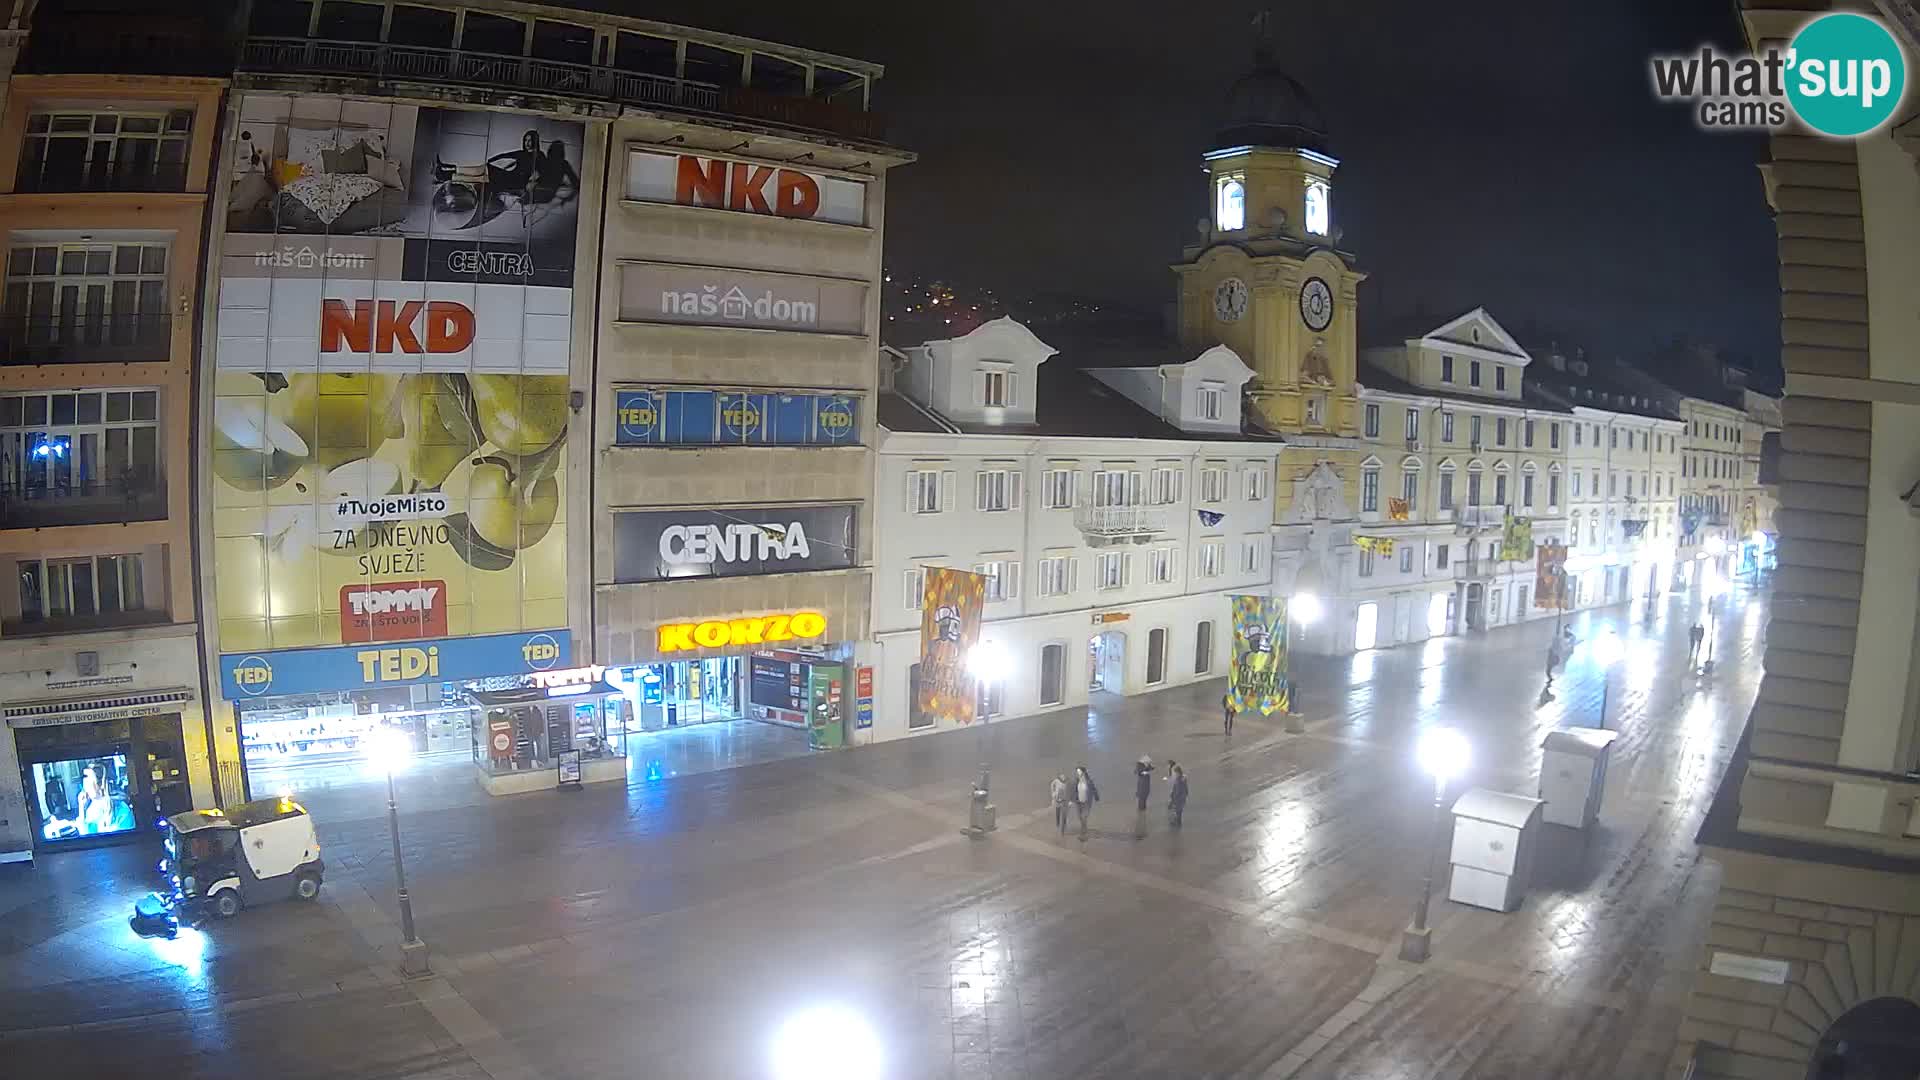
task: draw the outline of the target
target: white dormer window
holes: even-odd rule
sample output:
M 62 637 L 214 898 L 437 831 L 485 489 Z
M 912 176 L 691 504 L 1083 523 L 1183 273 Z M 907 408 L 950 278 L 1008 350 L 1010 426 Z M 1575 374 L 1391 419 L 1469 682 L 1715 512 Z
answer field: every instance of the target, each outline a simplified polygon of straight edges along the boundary
M 1310 179 L 1306 185 L 1304 206 L 1305 210 L 1305 227 L 1310 234 L 1324 236 L 1330 233 L 1330 188 L 1324 180 Z
M 981 404 L 986 407 L 1011 408 L 1015 403 L 1015 374 L 1009 369 L 987 369 L 982 372 L 981 389 Z
M 1198 391 L 1196 407 L 1199 420 L 1217 421 L 1222 418 L 1222 408 L 1224 392 L 1224 385 L 1216 382 L 1201 383 Z
M 1216 228 L 1220 231 L 1235 231 L 1245 228 L 1245 192 L 1244 183 L 1239 177 L 1226 177 L 1218 182 L 1216 209 Z

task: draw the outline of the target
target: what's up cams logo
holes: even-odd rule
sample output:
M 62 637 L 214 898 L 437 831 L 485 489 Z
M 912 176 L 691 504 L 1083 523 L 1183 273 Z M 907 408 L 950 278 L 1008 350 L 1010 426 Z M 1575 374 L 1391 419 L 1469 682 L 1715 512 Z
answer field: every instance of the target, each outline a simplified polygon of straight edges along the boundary
M 1907 58 L 1896 36 L 1879 20 L 1852 13 L 1833 13 L 1811 20 L 1796 33 L 1783 52 L 1773 47 L 1759 54 L 1728 55 L 1704 46 L 1695 54 L 1651 58 L 1652 87 L 1658 99 L 1690 103 L 1699 127 L 1710 130 L 1774 130 L 1786 127 L 1792 118 L 1818 133 L 1835 138 L 1852 138 L 1874 132 L 1892 117 L 1906 94 Z

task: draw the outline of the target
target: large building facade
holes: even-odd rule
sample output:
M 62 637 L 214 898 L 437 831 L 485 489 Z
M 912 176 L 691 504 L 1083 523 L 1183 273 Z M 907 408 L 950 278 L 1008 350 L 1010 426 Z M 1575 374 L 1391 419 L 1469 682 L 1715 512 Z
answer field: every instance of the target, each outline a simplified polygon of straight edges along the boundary
M 184 17 L 159 39 L 172 48 L 143 51 L 127 48 L 138 26 L 86 27 L 57 8 L 44 11 L 14 71 L 0 116 L 0 228 L 6 235 L 4 314 L 0 325 L 0 561 L 17 586 L 0 593 L 0 701 L 0 861 L 31 858 L 36 851 L 130 837 L 164 814 L 211 803 L 223 793 L 214 761 L 214 709 L 199 681 L 193 487 L 194 364 L 205 210 L 217 177 L 214 148 L 225 81 L 218 64 L 206 68 L 207 28 Z
M 1786 395 L 1782 408 L 1777 570 L 1771 572 L 1773 618 L 1766 632 L 1765 673 L 1752 714 L 1699 837 L 1705 855 L 1720 867 L 1719 888 L 1670 1075 L 1676 1078 L 1871 1077 L 1911 1075 L 1919 1058 L 1920 830 L 1915 650 L 1920 620 L 1920 521 L 1912 506 L 1920 459 L 1920 358 L 1912 328 L 1912 297 L 1920 282 L 1920 124 L 1910 104 L 1884 129 L 1848 142 L 1788 131 L 1771 136 L 1766 178 L 1779 232 Z M 1751 45 L 1782 47 L 1823 5 L 1746 3 L 1743 17 Z M 1890 20 L 1910 56 L 1920 51 L 1911 5 L 1885 5 L 1909 17 Z
M 831 643 L 863 633 L 873 343 L 885 169 L 907 157 L 880 145 L 867 97 L 880 69 L 858 61 L 656 22 L 514 3 L 317 5 L 264 1 L 252 7 L 216 167 L 201 446 L 207 665 L 236 790 L 277 791 L 381 747 L 474 769 L 491 792 L 626 777 L 632 753 L 657 729 L 748 716 L 755 656 L 782 667 L 780 705 L 753 714 L 804 728 L 808 710 L 785 693 L 792 666 L 842 663 Z M 774 642 L 728 630 L 805 610 L 829 628 Z

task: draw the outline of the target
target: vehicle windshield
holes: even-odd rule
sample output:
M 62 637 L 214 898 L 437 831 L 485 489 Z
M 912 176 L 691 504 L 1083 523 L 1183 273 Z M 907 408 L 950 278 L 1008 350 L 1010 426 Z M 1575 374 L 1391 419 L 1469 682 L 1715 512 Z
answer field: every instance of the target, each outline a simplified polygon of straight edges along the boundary
M 238 839 L 238 830 L 225 828 L 209 828 L 179 835 L 176 839 L 181 875 L 200 874 L 209 869 L 231 866 Z

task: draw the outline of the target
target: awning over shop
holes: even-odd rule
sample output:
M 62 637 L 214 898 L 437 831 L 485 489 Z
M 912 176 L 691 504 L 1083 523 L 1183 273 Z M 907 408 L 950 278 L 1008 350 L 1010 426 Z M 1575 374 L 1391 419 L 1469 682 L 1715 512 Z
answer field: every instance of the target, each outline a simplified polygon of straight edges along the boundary
M 91 723 L 177 713 L 179 704 L 194 700 L 196 696 L 192 690 L 177 688 L 161 690 L 46 701 L 36 701 L 7 705 L 1 713 L 9 727 L 34 727 L 76 723 Z

